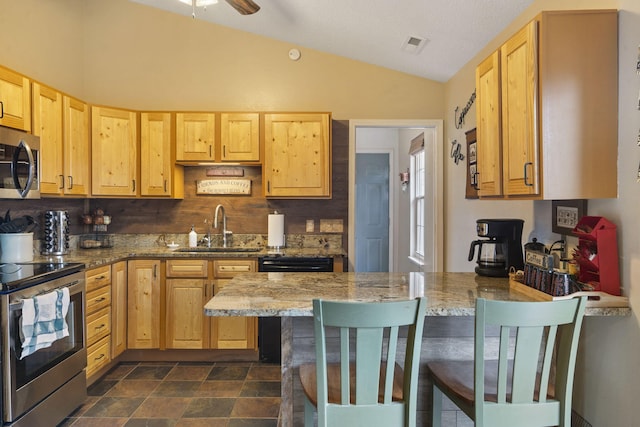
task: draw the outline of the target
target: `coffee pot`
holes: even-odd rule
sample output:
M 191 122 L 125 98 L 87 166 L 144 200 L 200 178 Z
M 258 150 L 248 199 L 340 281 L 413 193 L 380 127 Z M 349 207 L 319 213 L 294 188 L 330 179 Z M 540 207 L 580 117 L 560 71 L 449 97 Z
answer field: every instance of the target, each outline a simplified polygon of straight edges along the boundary
M 486 239 L 476 240 L 471 242 L 468 260 L 472 261 L 476 255 L 476 249 L 478 247 L 475 271 L 478 275 L 496 277 L 507 277 L 511 266 L 516 270 L 523 270 L 524 266 L 521 238 L 524 221 L 519 219 L 478 219 L 476 227 L 478 236 Z

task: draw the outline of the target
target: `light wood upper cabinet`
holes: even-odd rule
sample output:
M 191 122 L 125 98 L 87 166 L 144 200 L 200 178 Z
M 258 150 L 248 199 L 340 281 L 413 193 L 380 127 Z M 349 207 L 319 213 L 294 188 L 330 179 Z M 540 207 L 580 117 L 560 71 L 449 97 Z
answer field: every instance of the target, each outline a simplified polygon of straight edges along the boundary
M 479 196 L 522 199 L 580 199 L 617 197 L 618 40 L 618 16 L 615 10 L 544 11 L 506 42 L 497 52 L 500 74 L 496 88 L 496 59 L 489 58 L 479 65 L 476 72 L 478 119 L 477 123 L 478 141 Z M 501 174 L 495 172 L 496 152 L 502 156 Z M 499 92 L 500 115 L 496 117 L 494 107 Z
M 127 347 L 131 349 L 158 349 L 160 345 L 160 327 L 161 277 L 159 260 L 134 260 L 128 262 L 128 299 L 127 303 L 128 311 L 128 332 Z
M 184 198 L 184 174 L 182 166 L 176 166 L 172 155 L 174 137 L 171 113 L 141 113 L 140 118 L 141 153 L 140 174 L 141 186 L 140 190 L 141 196 L 165 197 Z
M 87 196 L 89 192 L 89 107 L 81 101 L 62 95 L 53 89 L 34 82 L 33 87 L 33 134 L 40 136 L 41 146 L 41 194 L 59 196 L 63 195 L 74 196 Z
M 264 114 L 265 140 L 265 154 L 263 170 L 263 181 L 265 196 L 269 197 L 298 198 L 331 198 L 331 144 L 330 113 L 304 113 L 302 114 Z
M 500 93 L 500 53 L 496 51 L 476 68 L 476 79 L 477 103 L 476 107 L 477 123 L 477 136 L 482 132 L 482 136 L 477 137 L 486 143 L 476 144 L 477 166 L 476 186 L 479 196 L 502 196 L 502 163 L 500 118 L 501 114 Z
M 127 261 L 120 261 L 111 266 L 112 287 L 111 298 L 112 302 L 111 313 L 112 317 L 111 338 L 111 356 L 113 360 L 127 349 Z
M 92 194 L 99 196 L 135 196 L 139 193 L 137 176 L 138 166 L 137 114 L 131 111 L 93 106 L 92 111 Z
M 539 172 L 539 141 L 536 123 L 537 93 L 537 22 L 533 21 L 508 40 L 500 49 L 501 58 L 502 92 L 502 115 L 503 155 L 503 168 L 504 192 L 508 195 L 540 195 Z
M 31 93 L 30 80 L 24 76 L 2 67 L 0 67 L 0 125 L 23 130 L 29 132 L 31 131 Z
M 215 157 L 215 114 L 211 113 L 176 113 L 176 161 L 214 161 Z
M 236 162 L 260 162 L 260 146 L 259 117 L 259 113 L 221 113 L 221 161 Z
M 63 118 L 64 162 L 63 175 L 66 179 L 65 186 L 63 191 L 65 195 L 80 196 L 88 196 L 90 192 L 90 137 L 89 139 L 90 108 L 86 103 L 68 96 L 63 96 Z
M 40 137 L 41 168 L 40 178 L 41 194 L 63 195 L 65 185 L 64 166 L 63 121 L 63 107 L 62 96 L 58 91 L 35 82 L 33 82 L 33 134 Z

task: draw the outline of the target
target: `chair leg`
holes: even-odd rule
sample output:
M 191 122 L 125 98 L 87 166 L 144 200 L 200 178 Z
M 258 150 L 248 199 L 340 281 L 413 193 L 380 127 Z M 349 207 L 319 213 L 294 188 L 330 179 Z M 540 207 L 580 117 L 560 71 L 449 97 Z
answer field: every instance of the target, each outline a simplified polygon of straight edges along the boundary
M 433 401 L 432 410 L 432 427 L 442 427 L 442 408 L 443 394 L 439 388 L 434 384 L 432 388 L 432 403 Z
M 313 404 L 309 401 L 309 400 L 305 395 L 304 414 L 304 427 L 313 427 L 314 425 L 314 412 L 315 408 Z

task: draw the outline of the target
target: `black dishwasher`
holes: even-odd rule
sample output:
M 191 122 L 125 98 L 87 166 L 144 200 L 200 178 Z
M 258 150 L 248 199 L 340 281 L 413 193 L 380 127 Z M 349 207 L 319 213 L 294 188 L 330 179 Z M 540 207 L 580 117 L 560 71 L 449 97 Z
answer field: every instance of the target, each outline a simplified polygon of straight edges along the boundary
M 258 272 L 279 272 L 283 273 L 292 272 L 333 272 L 333 257 L 299 257 L 277 256 L 264 256 L 258 258 Z M 258 325 L 258 334 L 259 356 L 261 361 L 272 363 L 280 363 L 281 359 L 281 321 L 280 317 L 260 317 Z

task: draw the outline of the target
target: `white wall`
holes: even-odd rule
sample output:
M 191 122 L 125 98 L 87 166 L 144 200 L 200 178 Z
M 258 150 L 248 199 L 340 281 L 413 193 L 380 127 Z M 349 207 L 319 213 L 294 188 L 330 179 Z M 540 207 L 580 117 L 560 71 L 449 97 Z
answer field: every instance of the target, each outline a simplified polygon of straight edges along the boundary
M 640 42 L 640 0 L 564 0 L 560 2 L 549 0 L 538 0 L 447 83 L 446 94 L 447 128 L 445 140 L 457 139 L 464 142 L 464 132 L 475 127 L 475 107 L 470 111 L 462 130 L 455 129 L 453 113 L 456 106 L 464 107 L 474 89 L 474 68 L 481 60 L 541 10 L 592 8 L 619 9 L 619 118 L 618 171 L 619 195 L 617 199 L 589 200 L 588 214 L 605 216 L 618 225 L 618 242 L 623 293 L 629 297 L 634 314 L 625 318 L 586 318 L 581 339 L 575 384 L 574 407 L 592 426 L 630 427 L 639 425 L 636 406 L 640 390 L 640 326 L 636 312 L 640 312 L 640 234 L 637 226 L 640 216 L 640 184 L 636 180 L 640 156 L 640 148 L 636 144 L 640 123 L 640 112 L 637 108 L 640 85 L 640 76 L 636 74 L 635 68 Z M 445 167 L 446 175 L 446 210 L 447 224 L 446 265 L 448 271 L 468 271 L 472 264 L 466 262 L 467 241 L 474 236 L 473 221 L 480 216 L 501 216 L 505 214 L 525 219 L 525 239 L 534 236 L 547 243 L 559 237 L 551 232 L 551 201 L 525 202 L 489 202 L 464 200 L 465 171 L 462 166 L 454 166 L 451 159 L 447 158 Z

